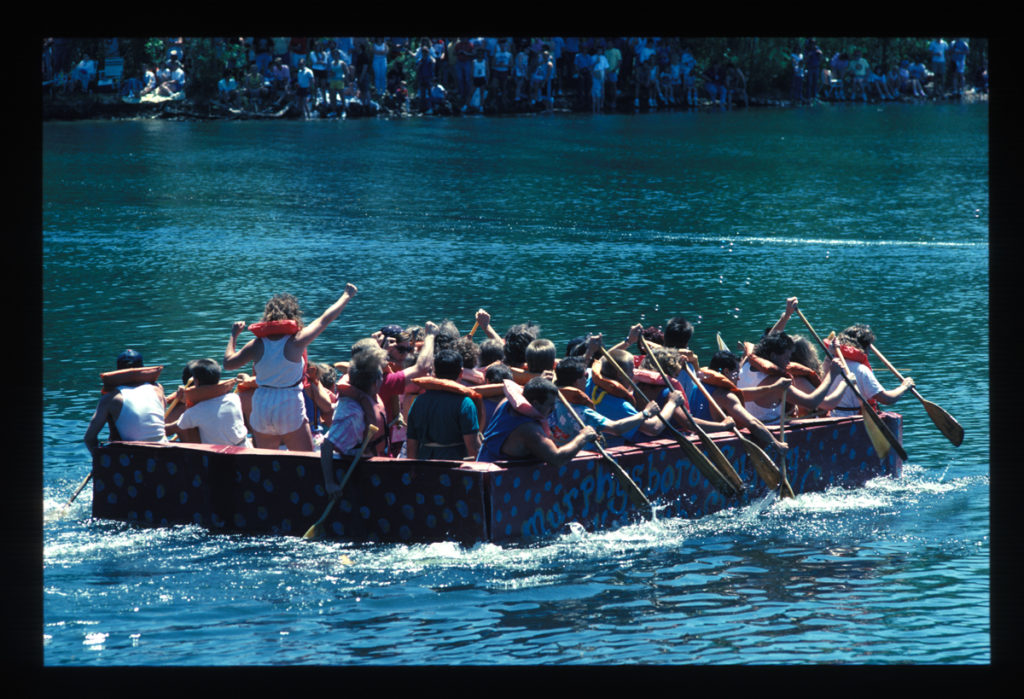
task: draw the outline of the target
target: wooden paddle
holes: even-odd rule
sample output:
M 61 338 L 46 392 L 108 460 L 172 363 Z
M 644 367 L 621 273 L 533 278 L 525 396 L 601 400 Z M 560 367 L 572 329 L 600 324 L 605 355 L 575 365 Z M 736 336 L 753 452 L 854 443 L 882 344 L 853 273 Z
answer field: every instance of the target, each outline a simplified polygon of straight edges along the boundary
M 780 419 L 779 426 L 780 434 L 779 438 L 781 442 L 785 443 L 785 428 L 786 406 L 786 398 L 789 387 L 783 388 L 780 405 Z M 783 467 L 781 470 L 782 488 L 780 492 L 785 497 L 795 498 L 795 495 L 788 481 L 785 465 L 785 454 L 784 456 Z
M 839 362 L 843 370 L 839 373 L 861 403 L 861 411 L 869 437 L 880 459 L 884 459 L 888 454 L 890 447 L 895 450 L 903 461 L 908 460 L 907 454 L 900 443 L 866 400 L 858 388 L 855 381 L 848 375 L 844 362 L 837 358 L 837 353 L 833 353 L 817 334 L 800 309 L 796 307 L 796 312 L 828 356 L 835 361 Z
M 923 398 L 914 386 L 910 391 L 921 403 L 935 425 L 947 438 L 955 446 L 960 446 L 964 437 L 964 431 L 961 425 L 946 411 L 938 405 Z M 902 382 L 904 378 L 894 366 L 880 353 L 872 343 L 871 349 L 894 375 Z
M 684 435 L 675 428 L 669 421 L 664 419 L 659 410 L 658 415 L 665 427 L 669 429 L 686 454 L 689 459 L 717 490 L 726 495 L 732 495 L 737 494 L 737 490 L 732 484 L 698 448 Z M 610 363 L 614 365 L 627 380 L 638 394 L 643 395 L 636 383 L 623 371 L 603 346 L 599 348 Z
M 681 406 L 688 420 L 700 439 L 702 444 L 719 470 L 739 493 L 745 489 L 745 484 L 718 446 L 710 438 L 703 429 L 698 426 L 684 402 Z M 655 357 L 642 335 L 638 340 L 643 346 L 645 354 L 651 358 L 667 387 L 671 390 L 672 385 L 670 380 Z
M 468 337 L 472 338 L 472 337 L 475 333 L 479 327 L 479 321 L 475 322 L 468 334 Z
M 736 435 L 747 454 L 758 474 L 767 485 L 773 489 L 778 488 L 780 481 L 780 472 L 777 466 L 765 452 L 754 442 L 744 437 L 735 423 L 732 428 L 732 432 Z M 692 379 L 711 405 L 719 419 L 725 419 L 725 414 L 700 380 L 687 362 L 686 368 Z
M 323 514 L 318 521 L 309 528 L 302 537 L 304 540 L 317 539 L 321 538 L 323 532 L 322 528 L 323 524 L 334 505 L 340 497 L 342 490 L 347 482 L 368 444 L 379 430 L 378 426 L 370 424 L 367 428 L 366 434 L 360 448 L 354 456 L 352 461 L 341 482 L 339 489 L 331 498 Z
M 716 332 L 716 343 L 719 351 L 728 350 L 728 347 L 721 335 L 720 332 Z
M 616 460 L 607 453 L 600 443 L 595 442 L 594 446 L 611 468 L 613 474 L 618 480 L 634 505 L 645 510 L 646 515 L 650 518 L 653 511 L 651 503 L 645 494 Z M 581 427 L 585 427 L 585 423 L 562 393 L 558 391 L 559 398 L 569 412 Z
M 177 392 L 176 392 L 174 397 L 170 403 L 167 407 L 165 411 L 165 419 L 168 417 L 170 413 L 177 404 L 179 402 Z M 186 389 L 192 385 L 194 378 L 190 376 L 184 386 Z

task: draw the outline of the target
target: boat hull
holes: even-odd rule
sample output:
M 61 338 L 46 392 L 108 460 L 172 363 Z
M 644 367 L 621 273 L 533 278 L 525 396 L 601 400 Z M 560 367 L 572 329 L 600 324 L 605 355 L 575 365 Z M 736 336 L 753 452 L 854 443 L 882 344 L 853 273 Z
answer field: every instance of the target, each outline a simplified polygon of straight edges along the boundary
M 573 521 L 588 530 L 615 528 L 643 518 L 600 455 L 590 451 L 556 468 L 534 461 L 488 463 L 371 458 L 361 460 L 323 526 L 325 537 L 360 543 L 455 541 L 468 545 L 480 541 L 507 543 L 540 539 L 565 532 Z M 158 526 L 197 524 L 215 531 L 300 536 L 322 515 L 328 502 L 318 453 L 193 444 L 113 442 L 98 449 L 93 460 L 93 517 Z M 716 490 L 673 439 L 613 448 L 608 451 L 656 505 L 658 517 L 698 518 L 726 508 L 746 504 L 768 493 L 735 435 L 719 432 L 711 435 L 747 486 L 743 494 L 728 496 Z M 795 493 L 819 492 L 831 487 L 855 488 L 878 476 L 899 476 L 903 465 L 894 451 L 880 460 L 871 444 L 861 416 L 794 421 L 787 429 L 786 475 Z M 886 413 L 882 418 L 899 439 L 903 422 L 898 414 Z M 336 457 L 334 464 L 339 482 L 350 461 Z

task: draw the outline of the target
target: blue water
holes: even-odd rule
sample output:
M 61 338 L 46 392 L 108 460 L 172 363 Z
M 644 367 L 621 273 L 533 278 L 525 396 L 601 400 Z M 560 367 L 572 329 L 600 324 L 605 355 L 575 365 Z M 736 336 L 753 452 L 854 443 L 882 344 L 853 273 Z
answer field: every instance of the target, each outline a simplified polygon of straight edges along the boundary
M 265 123 L 115 122 L 46 123 L 43 130 L 43 264 L 42 659 L 49 666 L 285 665 L 988 664 L 991 660 L 989 443 L 988 396 L 988 106 L 982 105 L 834 105 L 811 109 L 719 113 Z M 498 329 L 533 319 L 558 346 L 591 329 L 617 341 L 633 322 L 660 323 L 679 312 L 699 322 L 692 348 L 708 358 L 718 331 L 730 343 L 757 338 L 794 294 L 819 334 L 870 321 L 885 356 L 963 424 L 967 438 L 952 448 L 910 395 L 899 402 L 909 460 L 902 478 L 873 480 L 866 488 L 768 501 L 694 521 L 661 519 L 602 533 L 575 532 L 528 546 L 397 545 L 360 547 L 287 538 L 214 535 L 198 527 L 148 528 L 91 519 L 88 487 L 66 512 L 62 508 L 90 467 L 81 437 L 98 397 L 97 376 L 126 345 L 164 366 L 170 387 L 189 358 L 222 355 L 233 320 L 255 321 L 268 295 L 292 290 L 312 317 L 336 299 L 347 280 L 359 285 L 359 295 L 309 350 L 313 361 L 345 360 L 350 343 L 386 323 L 452 319 L 467 331 L 477 307 L 488 308 Z M 940 352 L 954 317 L 965 353 Z

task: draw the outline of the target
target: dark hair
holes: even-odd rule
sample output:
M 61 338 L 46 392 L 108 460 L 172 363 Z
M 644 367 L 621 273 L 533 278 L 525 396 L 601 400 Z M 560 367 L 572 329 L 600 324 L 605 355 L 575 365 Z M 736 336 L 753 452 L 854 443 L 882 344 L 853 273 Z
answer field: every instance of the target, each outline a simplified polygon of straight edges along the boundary
M 658 344 L 664 344 L 664 334 L 660 328 L 653 326 L 649 326 L 642 330 L 642 336 L 646 339 Z M 691 335 L 692 333 L 692 326 L 691 328 Z
M 536 326 L 525 324 L 518 324 L 511 327 L 505 335 L 504 350 L 504 359 L 507 364 L 512 365 L 520 365 L 525 363 L 525 352 L 527 347 L 537 336 L 537 330 Z
M 555 365 L 556 353 L 555 345 L 549 340 L 543 338 L 539 338 L 530 342 L 525 351 L 525 355 L 528 371 L 538 373 L 547 370 L 553 369 Z
M 840 341 L 846 344 L 854 346 L 867 352 L 874 343 L 875 336 L 869 325 L 863 324 L 855 324 L 842 331 L 839 336 Z
M 480 353 L 480 347 L 468 336 L 462 336 L 454 343 L 454 349 L 461 354 L 463 361 L 463 366 L 471 368 L 476 366 Z
M 526 384 L 523 389 L 523 395 L 532 405 L 536 406 L 543 403 L 551 396 L 555 395 L 558 391 L 557 386 L 549 380 L 541 377 L 535 377 Z
M 185 384 L 193 377 L 192 369 L 198 360 L 190 360 L 183 369 L 182 374 L 182 383 Z
M 567 357 L 580 357 L 586 354 L 586 350 L 587 338 L 583 336 L 577 336 L 567 343 L 565 355 Z
M 687 348 L 694 331 L 694 326 L 684 317 L 678 316 L 670 319 L 666 324 L 663 334 L 664 340 L 664 344 L 669 347 L 680 348 Z
M 739 360 L 734 353 L 728 350 L 718 350 L 712 357 L 708 366 L 711 370 L 723 373 L 727 371 L 730 372 L 737 370 L 739 367 Z
M 560 361 L 555 370 L 556 376 L 556 384 L 559 386 L 572 386 L 581 378 L 585 376 L 587 367 L 583 359 L 579 357 L 566 357 Z
M 794 340 L 784 332 L 776 332 L 764 336 L 757 344 L 754 349 L 754 353 L 758 356 L 769 360 L 773 354 L 780 354 L 794 347 Z
M 134 368 L 143 366 L 143 358 L 140 352 L 133 349 L 126 349 L 116 358 L 116 365 L 117 369 Z
M 513 374 L 510 368 L 504 364 L 499 363 L 488 367 L 485 373 L 485 384 L 495 384 L 500 383 L 507 379 L 509 380 L 513 379 Z
M 196 385 L 214 385 L 219 382 L 221 374 L 221 367 L 215 360 L 208 358 L 204 358 L 190 362 L 190 370 Z
M 479 347 L 479 354 L 478 361 L 480 365 L 485 366 L 504 359 L 504 345 L 502 341 L 494 338 L 490 338 L 482 342 Z
M 457 351 L 453 349 L 443 349 L 435 355 L 434 366 L 434 373 L 437 378 L 456 380 L 459 378 L 463 367 L 462 355 Z

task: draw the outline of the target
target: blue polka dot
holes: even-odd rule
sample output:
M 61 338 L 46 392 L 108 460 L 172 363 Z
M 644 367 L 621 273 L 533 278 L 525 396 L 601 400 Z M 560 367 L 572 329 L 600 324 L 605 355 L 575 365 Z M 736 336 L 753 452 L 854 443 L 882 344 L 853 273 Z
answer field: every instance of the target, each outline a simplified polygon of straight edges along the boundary
M 415 516 L 415 512 L 412 506 L 408 504 L 402 506 L 402 512 L 405 517 L 410 520 L 413 520 Z
M 407 486 L 411 484 L 412 478 L 410 473 L 407 472 L 402 474 L 401 479 L 402 483 Z
M 469 509 L 467 504 L 464 501 L 460 500 L 456 503 L 456 509 L 463 518 L 467 517 L 469 513 Z
M 451 484 L 451 480 L 448 474 L 441 474 L 440 479 L 439 478 L 441 485 L 449 488 Z
M 359 508 L 359 512 L 363 519 L 368 519 L 370 515 L 370 511 L 368 507 L 363 506 Z
M 396 501 L 396 495 L 392 492 L 386 492 L 385 495 L 385 500 L 388 505 L 394 505 Z

